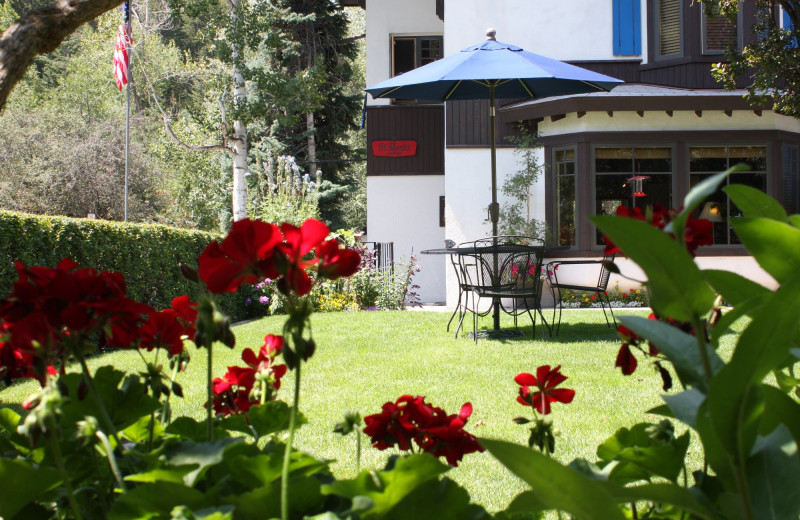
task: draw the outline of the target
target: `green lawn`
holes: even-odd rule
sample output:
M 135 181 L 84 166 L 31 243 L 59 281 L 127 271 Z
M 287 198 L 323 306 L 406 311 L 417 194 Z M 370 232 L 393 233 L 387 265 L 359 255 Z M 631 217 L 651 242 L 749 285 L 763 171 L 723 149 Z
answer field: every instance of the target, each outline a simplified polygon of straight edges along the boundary
M 573 404 L 554 404 L 551 418 L 562 433 L 556 444 L 556 456 L 567 463 L 578 456 L 594 460 L 595 447 L 621 427 L 657 418 L 643 413 L 660 402 L 661 380 L 650 365 L 644 361 L 634 375 L 626 378 L 613 366 L 620 343 L 614 330 L 607 327 L 601 311 L 565 311 L 559 338 L 531 340 L 528 321 L 525 338 L 479 340 L 477 345 L 464 335 L 457 339 L 444 330 L 450 314 L 435 312 L 394 312 L 316 313 L 311 319 L 317 347 L 314 357 L 304 366 L 300 407 L 309 422 L 297 432 L 296 446 L 317 456 L 333 460 L 332 469 L 339 479 L 355 476 L 355 439 L 332 433 L 334 425 L 350 410 L 366 415 L 379 412 L 382 404 L 403 394 L 424 395 L 430 403 L 455 414 L 467 400 L 475 407 L 466 429 L 480 437 L 499 438 L 525 444 L 528 429 L 512 422 L 513 417 L 530 414 L 530 410 L 515 402 L 518 386 L 512 379 L 520 372 L 533 372 L 541 364 L 560 365 L 568 379 L 563 386 L 577 390 Z M 503 509 L 523 486 L 487 453 L 469 455 L 449 475 L 469 490 L 473 500 L 492 511 Z M 228 365 L 237 364 L 243 347 L 258 348 L 267 333 L 281 333 L 284 317 L 277 316 L 236 326 L 237 348 L 215 347 L 215 376 L 221 376 Z M 192 360 L 186 373 L 180 376 L 186 398 L 173 400 L 174 415 L 188 415 L 203 419 L 205 352 L 192 348 Z M 93 366 L 112 363 L 121 369 L 139 371 L 143 365 L 138 353 L 128 351 L 98 356 L 90 361 Z M 34 383 L 19 384 L 0 392 L 0 402 L 15 406 L 36 387 Z M 390 452 L 381 452 L 364 445 L 362 467 L 381 467 Z M 291 401 L 293 377 L 287 376 L 279 393 L 286 402 Z M 647 311 L 619 311 L 619 313 L 646 315 Z M 512 326 L 509 318 L 503 325 Z

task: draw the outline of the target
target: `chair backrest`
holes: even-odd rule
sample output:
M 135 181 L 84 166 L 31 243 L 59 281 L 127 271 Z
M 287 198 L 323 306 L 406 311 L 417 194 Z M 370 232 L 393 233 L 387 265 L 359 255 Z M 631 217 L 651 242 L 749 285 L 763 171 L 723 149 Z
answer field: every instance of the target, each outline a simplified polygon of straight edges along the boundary
M 597 287 L 604 291 L 606 290 L 610 279 L 611 271 L 607 268 L 607 264 L 613 263 L 616 255 L 616 253 L 609 255 L 604 255 L 601 266 L 601 270 L 599 275 Z
M 539 280 L 541 279 L 543 268 L 543 250 L 530 250 L 528 251 L 512 253 L 505 258 L 505 264 L 502 269 L 503 279 L 512 286 L 517 289 L 530 289 L 531 294 L 538 294 L 539 288 Z

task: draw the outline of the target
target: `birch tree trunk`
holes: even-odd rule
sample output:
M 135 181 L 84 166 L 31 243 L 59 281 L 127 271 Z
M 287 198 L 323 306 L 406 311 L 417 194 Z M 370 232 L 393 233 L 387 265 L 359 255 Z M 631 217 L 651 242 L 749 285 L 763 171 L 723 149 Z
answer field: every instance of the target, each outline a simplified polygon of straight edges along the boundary
M 233 166 L 233 181 L 232 206 L 233 220 L 237 221 L 247 217 L 247 204 L 246 175 L 248 171 L 248 152 L 247 129 L 245 122 L 237 118 L 233 123 L 233 135 L 231 141 L 231 151 Z M 243 106 L 246 101 L 247 92 L 244 78 L 238 66 L 241 51 L 236 44 L 232 44 L 233 70 L 233 101 L 236 108 Z M 236 11 L 239 0 L 230 0 L 230 4 L 232 22 L 234 26 L 238 25 L 238 15 Z
M 314 113 L 306 113 L 306 124 L 309 134 L 307 139 L 308 151 L 309 168 L 308 172 L 312 177 L 316 176 L 317 169 L 316 148 L 316 143 L 314 130 L 315 128 L 314 117 Z

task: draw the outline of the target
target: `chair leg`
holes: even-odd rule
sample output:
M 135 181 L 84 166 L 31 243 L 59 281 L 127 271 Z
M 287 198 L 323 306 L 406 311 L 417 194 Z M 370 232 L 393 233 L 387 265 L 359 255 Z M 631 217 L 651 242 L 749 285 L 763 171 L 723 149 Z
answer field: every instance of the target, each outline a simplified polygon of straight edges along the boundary
M 457 312 L 461 311 L 463 291 L 459 288 L 458 302 L 456 307 L 449 320 L 445 331 L 449 332 L 449 328 Z
M 604 296 L 600 294 L 601 307 L 603 308 L 604 316 L 609 327 L 611 326 L 605 311 L 605 305 L 607 305 L 613 321 L 615 330 L 616 330 L 617 326 L 616 320 L 614 315 L 612 306 L 611 306 L 609 297 L 606 294 L 604 303 Z

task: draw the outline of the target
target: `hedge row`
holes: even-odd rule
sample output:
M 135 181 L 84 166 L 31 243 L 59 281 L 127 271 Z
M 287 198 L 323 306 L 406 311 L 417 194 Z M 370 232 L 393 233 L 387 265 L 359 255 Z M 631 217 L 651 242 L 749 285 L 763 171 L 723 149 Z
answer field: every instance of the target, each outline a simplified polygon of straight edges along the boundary
M 17 259 L 29 266 L 40 265 L 54 267 L 62 258 L 71 258 L 83 267 L 122 273 L 126 281 L 128 295 L 157 309 L 168 308 L 173 297 L 186 294 L 196 301 L 199 294 L 199 287 L 183 278 L 178 266 L 182 263 L 196 267 L 196 259 L 210 241 L 219 239 L 220 235 L 149 224 L 137 224 L 59 217 L 30 215 L 4 211 L 0 211 L 0 295 L 8 295 L 17 276 L 14 264 Z M 249 318 L 244 300 L 253 294 L 249 289 L 247 294 L 240 293 L 222 296 L 220 303 L 226 313 L 234 320 Z

